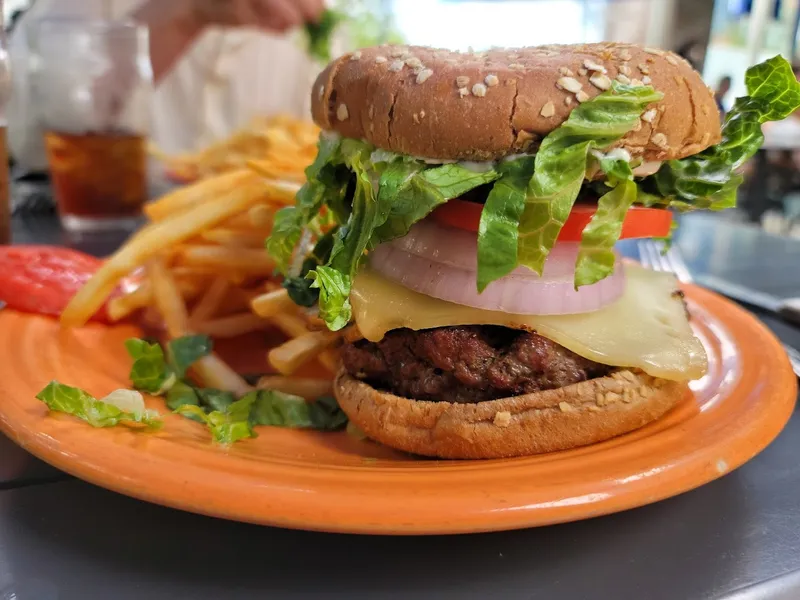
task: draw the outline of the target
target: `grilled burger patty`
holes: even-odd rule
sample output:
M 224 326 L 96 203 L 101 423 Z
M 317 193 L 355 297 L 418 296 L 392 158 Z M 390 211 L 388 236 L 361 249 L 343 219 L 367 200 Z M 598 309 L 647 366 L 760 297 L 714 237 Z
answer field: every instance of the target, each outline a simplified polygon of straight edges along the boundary
M 562 387 L 582 381 L 607 375 L 613 368 L 583 358 L 550 340 L 539 335 L 498 326 L 453 326 L 421 331 L 405 329 L 392 330 L 378 343 L 362 340 L 344 345 L 342 353 L 343 364 L 349 374 L 379 389 L 412 399 L 461 403 L 472 403 Z

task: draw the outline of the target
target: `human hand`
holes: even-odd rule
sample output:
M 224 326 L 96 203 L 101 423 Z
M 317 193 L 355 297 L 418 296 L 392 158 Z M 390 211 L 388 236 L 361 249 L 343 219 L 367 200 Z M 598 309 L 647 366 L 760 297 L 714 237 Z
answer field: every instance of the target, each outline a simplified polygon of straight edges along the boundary
M 195 15 L 202 25 L 245 26 L 251 26 L 279 32 L 302 26 L 308 22 L 317 22 L 325 8 L 324 0 L 192 0 Z

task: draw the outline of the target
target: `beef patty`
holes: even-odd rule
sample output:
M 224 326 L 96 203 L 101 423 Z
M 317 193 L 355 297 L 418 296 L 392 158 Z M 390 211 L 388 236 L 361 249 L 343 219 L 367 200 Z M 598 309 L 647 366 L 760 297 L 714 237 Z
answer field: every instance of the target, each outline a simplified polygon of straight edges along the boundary
M 362 340 L 344 345 L 342 352 L 343 365 L 351 375 L 377 388 L 402 396 L 419 400 L 445 401 L 457 403 L 472 403 L 562 387 L 589 379 L 607 375 L 613 368 L 583 358 L 550 340 L 539 335 L 497 326 L 454 326 L 420 331 L 401 329 L 391 331 L 378 343 Z

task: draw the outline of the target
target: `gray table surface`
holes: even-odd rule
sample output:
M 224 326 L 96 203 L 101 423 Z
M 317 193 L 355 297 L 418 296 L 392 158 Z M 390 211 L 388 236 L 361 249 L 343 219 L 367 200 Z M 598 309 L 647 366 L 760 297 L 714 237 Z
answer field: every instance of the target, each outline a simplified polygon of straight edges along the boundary
M 800 418 L 796 414 L 779 438 L 754 460 L 717 481 L 692 492 L 639 509 L 577 523 L 504 533 L 410 538 L 333 535 L 252 526 L 193 515 L 136 501 L 73 479 L 41 463 L 0 436 L 0 600 L 171 599 L 176 598 L 215 599 L 336 597 L 349 598 L 505 598 L 654 600 L 800 598 Z M 710 273 L 784 296 L 800 293 L 800 242 L 768 237 L 756 230 L 699 215 L 684 219 L 677 241 L 696 273 Z M 53 220 L 15 221 L 15 243 L 64 243 L 103 255 L 120 240 L 64 237 Z M 785 341 L 800 348 L 800 330 L 765 316 L 764 321 Z

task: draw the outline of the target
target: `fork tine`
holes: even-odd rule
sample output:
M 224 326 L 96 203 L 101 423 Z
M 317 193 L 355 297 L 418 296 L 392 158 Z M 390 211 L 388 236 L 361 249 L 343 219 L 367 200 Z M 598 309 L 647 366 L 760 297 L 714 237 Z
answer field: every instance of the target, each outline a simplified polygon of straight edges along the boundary
M 663 243 L 655 240 L 650 240 L 650 250 L 659 266 L 659 271 L 672 273 L 672 266 L 664 254 L 663 249 Z
M 645 267 L 649 268 L 650 266 L 649 252 L 647 248 L 647 240 L 637 240 L 637 249 L 639 257 L 639 262 Z
M 673 246 L 666 252 L 666 258 L 669 262 L 671 266 L 671 270 L 675 273 L 680 282 L 691 283 L 692 281 L 692 275 L 677 247 Z
M 641 263 L 646 267 L 656 271 L 662 271 L 663 269 L 659 254 L 652 240 L 647 239 L 639 241 L 638 246 Z

